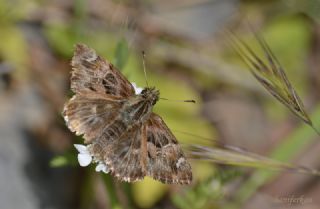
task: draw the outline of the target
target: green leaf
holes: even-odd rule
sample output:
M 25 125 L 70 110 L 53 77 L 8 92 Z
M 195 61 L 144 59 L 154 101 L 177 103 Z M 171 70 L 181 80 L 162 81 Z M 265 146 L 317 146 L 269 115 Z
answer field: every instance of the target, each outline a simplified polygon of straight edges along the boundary
M 57 156 L 53 158 L 50 162 L 50 167 L 60 167 L 65 166 L 69 164 L 68 159 L 64 156 Z
M 56 156 L 52 159 L 51 160 L 49 164 L 52 167 L 60 167 L 69 165 L 74 166 L 78 164 L 77 155 L 75 151 L 73 150 L 71 150 L 61 155 Z

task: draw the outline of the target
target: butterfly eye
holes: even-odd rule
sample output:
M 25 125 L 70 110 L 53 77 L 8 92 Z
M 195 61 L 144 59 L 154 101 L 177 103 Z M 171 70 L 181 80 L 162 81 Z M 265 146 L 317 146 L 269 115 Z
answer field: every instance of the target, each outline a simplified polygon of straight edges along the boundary
M 157 101 L 155 98 L 153 101 L 152 99 L 152 105 L 155 105 Z
M 142 95 L 145 95 L 147 91 L 147 89 L 143 89 L 141 92 Z

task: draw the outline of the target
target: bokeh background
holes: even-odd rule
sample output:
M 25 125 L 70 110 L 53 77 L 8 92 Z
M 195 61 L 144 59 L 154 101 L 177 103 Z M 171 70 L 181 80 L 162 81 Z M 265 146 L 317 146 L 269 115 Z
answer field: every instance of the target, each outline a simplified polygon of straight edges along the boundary
M 168 208 L 172 209 L 235 208 L 288 208 L 311 209 L 320 207 L 320 184 L 319 177 L 288 172 L 279 172 L 218 165 L 199 160 L 191 160 L 195 181 L 189 186 L 164 185 L 149 178 L 132 184 L 118 182 L 109 175 L 95 173 L 94 167 L 79 168 L 73 143 L 82 143 L 81 137 L 76 137 L 66 127 L 61 114 L 63 105 L 73 93 L 69 90 L 70 60 L 76 43 L 85 43 L 98 51 L 100 55 L 114 63 L 129 79 L 141 86 L 145 86 L 142 64 L 141 50 L 146 52 L 148 82 L 160 89 L 162 97 L 173 99 L 196 99 L 196 104 L 160 101 L 153 110 L 161 115 L 172 130 L 179 130 L 212 139 L 207 140 L 173 131 L 181 143 L 205 144 L 209 146 L 221 142 L 233 145 L 271 158 L 320 169 L 320 142 L 314 131 L 304 124 L 266 92 L 253 77 L 229 45 L 225 31 L 231 30 L 255 48 L 255 40 L 247 26 L 249 21 L 253 28 L 263 35 L 284 67 L 292 83 L 300 95 L 316 127 L 320 127 L 320 26 L 320 0 L 188 0 L 165 0 L 161 1 L 133 0 L 110 1 L 100 0 L 0 0 L 0 208 L 6 209 L 22 208 L 26 209 L 117 208 Z

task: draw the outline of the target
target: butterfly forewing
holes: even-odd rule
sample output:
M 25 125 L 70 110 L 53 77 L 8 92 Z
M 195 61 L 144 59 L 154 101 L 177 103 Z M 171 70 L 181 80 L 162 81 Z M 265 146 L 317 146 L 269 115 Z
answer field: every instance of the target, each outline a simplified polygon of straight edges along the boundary
M 105 99 L 98 94 L 93 93 L 86 97 L 79 95 L 75 95 L 66 103 L 64 108 L 63 115 L 69 129 L 74 132 L 78 135 L 84 134 L 85 143 L 89 143 L 96 139 L 104 131 L 106 126 L 110 123 L 115 120 L 121 107 L 121 103 L 118 101 Z
M 75 93 L 84 94 L 89 94 L 95 92 L 106 95 L 110 95 L 122 97 L 128 97 L 134 94 L 134 90 L 131 84 L 111 63 L 97 55 L 94 50 L 82 44 L 77 44 L 74 55 L 72 60 L 72 64 L 73 70 L 71 78 L 71 88 Z
M 83 135 L 85 143 L 89 144 L 89 152 L 93 157 L 94 161 L 105 164 L 114 176 L 121 180 L 130 182 L 140 180 L 148 175 L 164 183 L 172 183 L 187 184 L 191 182 L 192 178 L 191 166 L 187 161 L 176 139 L 169 129 L 160 117 L 152 112 L 152 108 L 159 98 L 159 91 L 153 88 L 146 88 L 138 95 L 135 94 L 135 90 L 131 84 L 112 64 L 98 56 L 94 50 L 82 44 L 77 44 L 74 56 L 72 60 L 72 65 L 73 69 L 71 79 L 71 88 L 75 93 L 71 100 L 65 104 L 63 114 L 65 120 L 69 129 L 79 135 Z

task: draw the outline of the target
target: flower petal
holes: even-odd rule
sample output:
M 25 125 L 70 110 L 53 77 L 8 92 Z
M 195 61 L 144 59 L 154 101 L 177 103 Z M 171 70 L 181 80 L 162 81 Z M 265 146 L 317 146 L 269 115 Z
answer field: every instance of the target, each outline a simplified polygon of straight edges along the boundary
M 134 88 L 135 92 L 136 95 L 140 94 L 142 91 L 144 89 L 139 87 L 133 82 L 131 83 Z
M 79 155 L 78 153 L 78 161 L 80 165 L 80 166 L 85 167 L 89 165 L 92 161 L 92 156 L 89 154 L 84 154 L 80 153 Z
M 98 172 L 103 171 L 103 170 L 105 166 L 104 164 L 100 163 L 96 166 L 95 171 Z
M 109 173 L 109 169 L 108 169 L 107 165 L 101 162 L 96 166 L 96 170 L 95 168 L 96 172 L 104 171 L 102 172 L 106 173 Z
M 89 154 L 87 147 L 87 146 L 80 144 L 74 144 L 74 146 L 78 151 L 79 153 L 84 154 Z
M 106 164 L 103 169 L 103 172 L 107 174 L 108 173 L 111 171 L 109 169 Z

